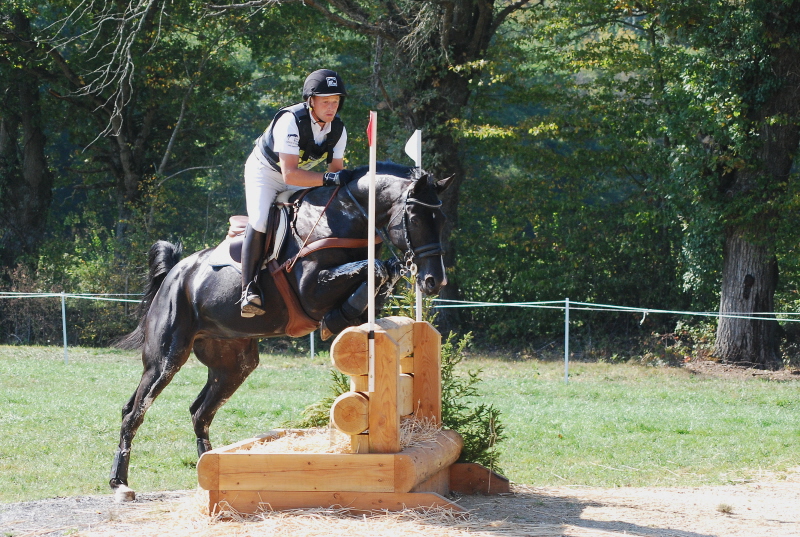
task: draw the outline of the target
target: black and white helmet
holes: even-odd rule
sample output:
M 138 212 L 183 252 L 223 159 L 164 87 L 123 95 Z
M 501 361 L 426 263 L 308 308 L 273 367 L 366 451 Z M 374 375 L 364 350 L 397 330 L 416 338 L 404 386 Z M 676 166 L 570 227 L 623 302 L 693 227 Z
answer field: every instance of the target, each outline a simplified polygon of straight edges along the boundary
M 303 98 L 306 102 L 311 96 L 323 96 L 340 95 L 340 100 L 338 110 L 342 108 L 345 98 L 347 94 L 345 86 L 340 76 L 334 71 L 326 69 L 320 69 L 309 74 L 304 83 L 303 90 Z

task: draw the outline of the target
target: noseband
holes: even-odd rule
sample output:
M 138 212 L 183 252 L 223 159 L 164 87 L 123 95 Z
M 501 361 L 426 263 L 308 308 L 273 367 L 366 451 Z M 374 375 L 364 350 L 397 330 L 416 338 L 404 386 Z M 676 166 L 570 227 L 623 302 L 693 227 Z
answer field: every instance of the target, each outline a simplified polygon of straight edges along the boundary
M 417 271 L 416 260 L 434 256 L 440 256 L 444 254 L 444 250 L 440 242 L 431 243 L 415 248 L 411 241 L 408 230 L 408 220 L 409 206 L 414 205 L 420 205 L 432 209 L 439 209 L 442 205 L 441 201 L 435 204 L 428 203 L 418 199 L 411 197 L 411 187 L 406 192 L 402 214 L 403 235 L 407 248 L 402 261 L 395 250 L 390 240 L 386 231 L 398 215 L 392 218 L 384 229 L 377 230 L 385 243 L 396 260 L 403 263 L 404 271 L 408 272 L 415 276 Z M 367 213 L 353 195 L 349 187 L 349 184 L 345 184 L 345 189 L 351 199 L 364 217 L 368 217 Z

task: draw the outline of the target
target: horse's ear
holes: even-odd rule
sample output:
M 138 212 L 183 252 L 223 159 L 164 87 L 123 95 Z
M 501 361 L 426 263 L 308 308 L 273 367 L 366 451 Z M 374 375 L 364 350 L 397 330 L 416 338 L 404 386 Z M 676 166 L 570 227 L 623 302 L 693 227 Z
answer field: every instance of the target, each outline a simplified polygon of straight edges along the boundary
M 419 178 L 417 178 L 414 184 L 412 192 L 415 194 L 422 194 L 425 188 L 427 188 L 429 179 L 429 174 L 425 172 L 421 173 Z
M 435 186 L 437 194 L 440 194 L 446 190 L 453 182 L 455 175 L 451 176 L 443 179 L 435 183 Z

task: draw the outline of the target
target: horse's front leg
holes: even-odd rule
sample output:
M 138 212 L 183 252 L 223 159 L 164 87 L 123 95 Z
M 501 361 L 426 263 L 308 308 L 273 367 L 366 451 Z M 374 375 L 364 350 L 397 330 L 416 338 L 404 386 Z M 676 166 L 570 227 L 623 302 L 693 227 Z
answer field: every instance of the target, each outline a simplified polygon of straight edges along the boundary
M 358 288 L 338 307 L 330 311 L 323 317 L 321 336 L 325 340 L 350 326 L 361 324 L 363 314 L 367 311 L 369 294 L 366 281 L 362 281 Z M 393 259 L 386 262 L 375 261 L 375 269 L 376 296 L 383 302 L 390 294 L 401 273 L 399 262 Z M 350 263 L 328 271 L 321 272 L 319 278 L 321 284 L 333 286 L 341 285 L 343 279 L 347 279 L 351 284 L 354 278 L 366 280 L 367 262 Z M 345 270 L 347 266 L 352 267 L 352 271 Z M 376 304 L 376 309 L 380 309 L 381 305 Z

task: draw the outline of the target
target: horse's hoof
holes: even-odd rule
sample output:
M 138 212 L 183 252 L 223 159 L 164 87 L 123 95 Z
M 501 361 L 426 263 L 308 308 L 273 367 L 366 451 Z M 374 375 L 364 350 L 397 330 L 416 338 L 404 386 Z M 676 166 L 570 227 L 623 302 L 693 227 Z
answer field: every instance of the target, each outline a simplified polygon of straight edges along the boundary
M 135 491 L 131 489 L 125 485 L 121 485 L 117 487 L 114 493 L 114 501 L 117 503 L 123 503 L 135 501 Z
M 322 341 L 326 341 L 334 335 L 328 328 L 323 321 L 321 324 L 320 331 L 320 336 L 322 340 Z

